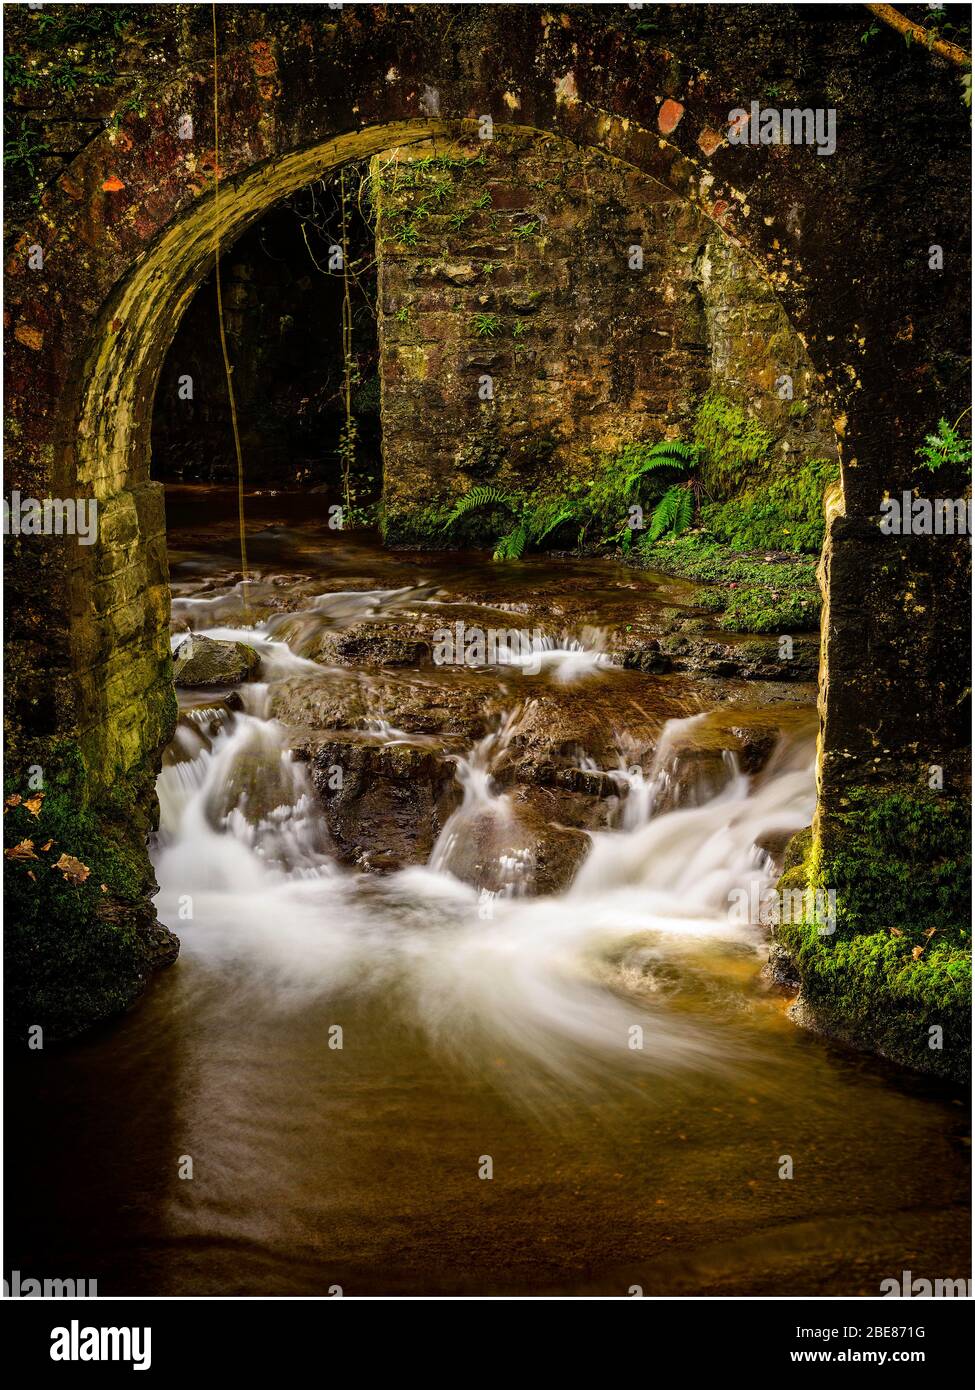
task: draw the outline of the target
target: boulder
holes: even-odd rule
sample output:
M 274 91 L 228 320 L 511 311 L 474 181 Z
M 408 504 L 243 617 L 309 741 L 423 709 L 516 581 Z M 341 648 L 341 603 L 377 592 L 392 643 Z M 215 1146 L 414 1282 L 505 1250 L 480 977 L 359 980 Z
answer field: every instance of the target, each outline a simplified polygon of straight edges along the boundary
M 193 688 L 233 685 L 258 674 L 261 662 L 257 651 L 241 642 L 218 640 L 199 635 L 192 635 L 182 642 L 174 654 L 174 681 L 177 687 Z

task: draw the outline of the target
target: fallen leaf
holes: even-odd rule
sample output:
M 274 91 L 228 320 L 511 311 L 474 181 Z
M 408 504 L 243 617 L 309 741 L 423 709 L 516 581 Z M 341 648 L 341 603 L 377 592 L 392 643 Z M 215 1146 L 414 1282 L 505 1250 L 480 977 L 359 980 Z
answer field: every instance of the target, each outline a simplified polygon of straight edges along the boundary
M 125 186 L 124 182 L 114 175 L 112 175 L 102 183 L 102 189 L 107 192 L 117 192 L 122 190 Z
M 36 796 L 24 801 L 23 805 L 35 818 L 39 817 L 45 792 L 39 792 Z
M 899 937 L 903 937 L 904 934 L 902 930 L 901 930 L 896 927 L 890 927 L 890 932 L 892 936 Z
M 5 857 L 15 860 L 38 859 L 34 851 L 32 839 L 25 839 L 15 846 L 4 851 Z
M 922 956 L 924 948 L 921 946 L 915 946 L 912 951 L 912 959 L 916 961 Z
M 21 803 L 22 799 L 19 794 L 13 794 L 4 801 L 5 808 L 15 807 Z
M 54 843 L 53 839 L 48 841 L 40 847 L 42 853 L 45 853 L 49 851 Z
M 107 885 L 103 883 L 100 886 L 102 893 L 107 893 L 108 889 Z
M 27 871 L 27 875 L 32 881 L 37 882 L 36 877 L 33 871 L 28 869 Z
M 923 934 L 925 938 L 929 940 L 935 933 L 936 935 L 937 928 L 931 928 L 926 930 Z
M 76 885 L 84 882 L 90 874 L 90 869 L 73 856 L 62 854 L 57 862 L 51 867 L 62 871 L 65 881 Z

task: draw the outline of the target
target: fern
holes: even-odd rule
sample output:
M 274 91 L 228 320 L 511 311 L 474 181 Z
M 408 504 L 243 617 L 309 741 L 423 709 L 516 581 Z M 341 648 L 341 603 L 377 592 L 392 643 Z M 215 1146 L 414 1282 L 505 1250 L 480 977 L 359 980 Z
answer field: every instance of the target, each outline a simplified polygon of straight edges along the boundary
M 500 538 L 495 547 L 492 558 L 497 561 L 517 560 L 521 558 L 529 539 L 528 529 L 524 521 L 519 521 L 510 532 Z
M 472 512 L 490 507 L 504 507 L 512 510 L 516 509 L 517 504 L 509 494 L 498 488 L 490 485 L 484 485 L 475 487 L 461 497 L 443 524 L 443 529 L 449 529 L 459 518 Z
M 677 512 L 671 530 L 674 535 L 679 535 L 691 525 L 694 519 L 695 505 L 695 494 L 693 488 L 689 486 L 682 489 L 682 495 L 679 501 Z
M 662 441 L 650 446 L 628 446 L 622 451 L 621 460 L 625 470 L 623 484 L 624 495 L 629 496 L 643 478 L 650 474 L 663 470 L 686 471 L 695 465 L 698 452 L 696 446 L 677 440 L 673 441 Z
M 538 545 L 560 526 L 568 521 L 581 518 L 581 509 L 578 503 L 557 498 L 555 501 L 544 503 L 532 510 L 527 520 L 527 528 L 529 537 L 534 544 Z
M 678 535 L 689 526 L 693 518 L 694 506 L 692 489 L 685 484 L 678 483 L 668 488 L 654 510 L 648 531 L 649 541 L 655 541 L 668 532 Z

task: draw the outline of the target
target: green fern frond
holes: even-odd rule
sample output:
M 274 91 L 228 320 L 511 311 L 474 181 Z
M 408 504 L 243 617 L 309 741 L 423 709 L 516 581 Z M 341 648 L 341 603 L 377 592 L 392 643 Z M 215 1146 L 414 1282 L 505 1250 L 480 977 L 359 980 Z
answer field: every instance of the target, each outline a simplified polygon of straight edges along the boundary
M 447 529 L 461 517 L 471 512 L 490 507 L 504 507 L 512 510 L 516 505 L 511 496 L 499 488 L 489 485 L 475 486 L 458 500 L 453 510 L 443 524 L 443 529 Z
M 649 474 L 667 470 L 683 472 L 693 468 L 697 462 L 698 446 L 678 440 L 662 441 L 652 445 L 630 445 L 623 449 L 620 460 L 624 467 L 623 484 L 624 495 L 631 495 L 639 482 Z
M 679 535 L 690 526 L 694 518 L 694 495 L 691 487 L 682 487 L 677 509 L 671 528 L 672 534 Z
M 666 491 L 654 510 L 648 531 L 649 540 L 653 541 L 658 539 L 667 532 L 676 529 L 676 524 L 685 513 L 685 501 L 692 508 L 689 490 L 682 484 L 675 484 Z
M 508 534 L 500 538 L 496 545 L 493 555 L 494 561 L 507 561 L 520 559 L 525 549 L 529 539 L 528 530 L 524 522 L 518 522 Z
M 562 524 L 580 516 L 578 504 L 562 499 L 543 504 L 533 510 L 525 520 L 529 537 L 533 544 L 539 544 Z

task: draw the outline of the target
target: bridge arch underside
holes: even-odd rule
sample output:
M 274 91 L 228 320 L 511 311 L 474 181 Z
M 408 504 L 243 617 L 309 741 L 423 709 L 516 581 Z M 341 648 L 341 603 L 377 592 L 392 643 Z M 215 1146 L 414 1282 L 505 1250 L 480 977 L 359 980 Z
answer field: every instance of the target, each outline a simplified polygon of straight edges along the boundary
M 213 262 L 215 238 L 228 245 L 275 203 L 344 162 L 431 138 L 476 140 L 488 112 L 501 139 L 507 124 L 597 150 L 660 182 L 722 228 L 762 270 L 822 377 L 839 439 L 844 484 L 831 512 L 822 569 L 825 595 L 817 831 L 820 859 L 847 836 L 850 798 L 870 789 L 913 797 L 933 764 L 944 768 L 946 798 L 964 798 L 967 760 L 959 664 L 945 659 L 966 627 L 966 548 L 945 538 L 882 536 L 876 523 L 881 500 L 917 485 L 916 442 L 943 415 L 954 420 L 966 405 L 952 344 L 965 344 L 966 222 L 951 172 L 968 144 L 967 116 L 934 69 L 912 65 L 899 96 L 927 111 L 923 148 L 890 87 L 850 83 L 835 154 L 821 159 L 814 149 L 727 144 L 727 118 L 760 83 L 763 57 L 785 44 L 799 73 L 795 106 L 815 106 L 860 57 L 856 22 L 824 44 L 818 23 L 797 27 L 784 12 L 758 19 L 738 7 L 724 37 L 704 31 L 699 6 L 658 11 L 664 31 L 652 44 L 607 27 L 598 7 L 573 11 L 556 24 L 535 7 L 461 7 L 452 45 L 439 43 L 436 7 L 391 26 L 376 6 L 351 22 L 242 42 L 221 55 L 220 195 L 215 197 L 212 92 L 207 64 L 189 65 L 79 152 L 24 228 L 8 261 L 9 485 L 29 496 L 95 496 L 101 512 L 97 544 L 19 539 L 8 560 L 10 754 L 19 766 L 53 760 L 67 744 L 77 751 L 77 796 L 105 821 L 141 839 L 151 814 L 153 774 L 174 722 L 168 635 L 169 602 L 161 489 L 149 481 L 149 434 L 156 379 L 180 316 Z M 925 204 L 956 255 L 940 278 L 917 269 L 922 248 L 914 210 Z M 26 248 L 38 242 L 46 249 L 42 296 L 26 267 Z M 176 132 L 188 114 L 195 134 L 189 149 Z
M 150 432 L 154 395 L 161 366 L 182 314 L 213 264 L 216 244 L 224 251 L 278 202 L 338 167 L 392 149 L 423 142 L 478 145 L 477 122 L 420 119 L 353 130 L 245 169 L 174 214 L 112 294 L 94 324 L 85 350 L 76 428 L 64 451 L 67 494 L 97 497 L 101 519 L 96 545 L 77 549 L 72 585 L 73 678 L 83 753 L 94 779 L 106 785 L 157 755 L 171 733 L 172 708 L 168 631 L 168 577 L 161 487 L 149 480 Z M 617 124 L 600 117 L 593 133 L 610 150 L 634 153 Z M 544 139 L 550 132 L 497 123 L 492 138 L 529 134 Z M 687 198 L 687 185 L 672 176 L 665 187 Z M 673 168 L 654 156 L 652 179 Z M 775 276 L 758 264 L 773 286 Z

